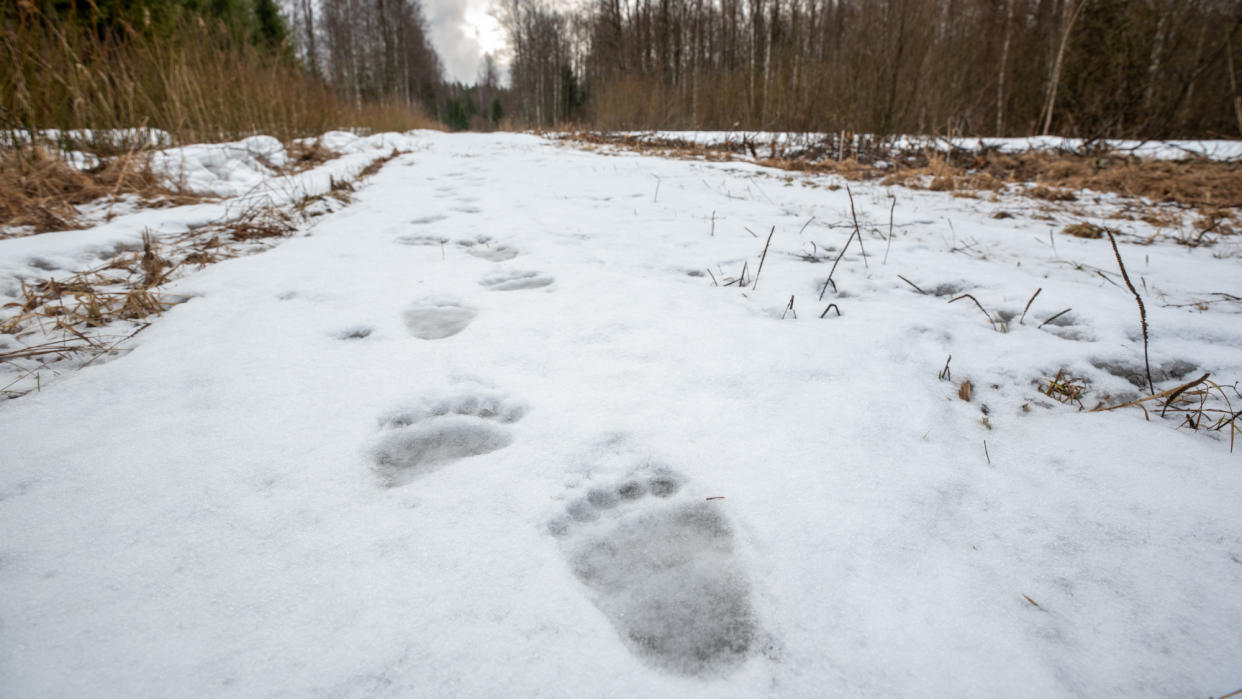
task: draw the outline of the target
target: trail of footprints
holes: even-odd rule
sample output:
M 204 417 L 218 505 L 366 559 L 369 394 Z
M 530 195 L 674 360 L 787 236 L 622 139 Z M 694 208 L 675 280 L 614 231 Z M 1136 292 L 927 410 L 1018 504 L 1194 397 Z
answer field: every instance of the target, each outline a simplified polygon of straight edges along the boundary
M 677 675 L 708 678 L 721 676 L 741 665 L 759 649 L 761 632 L 752 604 L 749 581 L 736 555 L 736 535 L 718 503 L 685 495 L 685 478 L 671 469 L 647 465 L 608 485 L 593 488 L 569 501 L 563 512 L 548 524 L 549 532 L 559 543 L 571 571 L 615 630 L 620 640 L 637 657 L 653 667 Z M 469 391 L 385 416 L 369 453 L 379 483 L 388 488 L 403 487 L 457 462 L 502 450 L 513 442 L 512 426 L 525 416 L 525 407 L 484 391 Z M 461 334 L 479 314 L 478 308 L 453 298 L 431 297 L 414 301 L 402 314 L 410 334 L 429 341 Z M 451 243 L 472 256 L 498 263 L 511 260 L 521 252 L 484 236 L 454 241 L 433 234 L 399 237 L 399 244 L 442 247 Z M 536 271 L 500 269 L 478 281 L 488 291 L 512 291 L 548 287 L 555 279 Z M 443 217 L 429 216 L 413 223 L 437 223 Z M 366 337 L 351 333 L 341 337 Z
M 403 313 L 405 324 L 411 335 L 426 340 L 439 340 L 459 334 L 471 324 L 479 312 L 479 308 L 450 297 L 429 297 L 414 301 Z M 442 248 L 450 244 L 472 256 L 498 263 L 510 260 L 522 253 L 516 247 L 497 242 L 489 236 L 484 235 L 452 241 L 447 237 L 430 234 L 399 236 L 395 242 L 405 245 Z M 480 279 L 479 286 L 490 291 L 513 291 L 547 287 L 554 283 L 554 278 L 538 271 L 501 269 Z M 445 220 L 444 216 L 432 215 L 413 220 L 415 225 L 425 225 Z

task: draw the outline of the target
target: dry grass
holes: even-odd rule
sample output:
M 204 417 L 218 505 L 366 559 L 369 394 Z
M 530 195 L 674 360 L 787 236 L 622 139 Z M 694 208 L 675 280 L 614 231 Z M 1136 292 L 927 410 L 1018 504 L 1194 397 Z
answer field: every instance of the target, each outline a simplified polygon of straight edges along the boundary
M 1084 408 L 1082 401 L 1087 389 L 1085 380 L 1065 374 L 1064 370 L 1059 370 L 1054 378 L 1042 380 L 1047 384 L 1039 389 L 1044 394 L 1062 403 L 1076 403 L 1080 409 Z
M 1132 408 L 1142 409 L 1149 422 L 1153 414 L 1161 418 L 1173 418 L 1179 420 L 1179 427 L 1204 432 L 1225 432 L 1229 434 L 1230 452 L 1234 447 L 1237 434 L 1242 434 L 1242 411 L 1236 410 L 1228 394 L 1232 392 L 1235 399 L 1242 399 L 1236 385 L 1221 385 L 1211 380 L 1208 373 L 1195 380 L 1125 402 L 1105 405 L 1110 396 L 1104 396 L 1089 412 L 1103 412 Z M 1076 404 L 1080 410 L 1085 410 L 1084 401 L 1089 390 L 1087 382 L 1081 378 L 1071 376 L 1059 369 L 1055 377 L 1041 379 L 1039 391 L 1061 403 Z
M 192 203 L 200 198 L 168 189 L 151 171 L 145 155 L 131 153 L 116 156 L 89 170 L 75 168 L 60 157 L 41 147 L 0 148 L 0 229 L 8 227 L 25 227 L 32 233 L 73 229 L 81 226 L 78 207 L 106 197 L 115 200 L 121 196 L 136 196 L 145 206 L 168 206 Z M 12 231 L 0 237 L 11 237 Z
M 138 23 L 127 24 L 125 34 L 92 31 L 89 26 L 44 15 L 31 3 L 22 20 L 0 24 L 0 63 L 11 69 L 0 72 L 0 129 L 11 134 L 35 135 L 42 129 L 117 129 L 143 126 L 168 132 L 176 144 L 229 141 L 262 132 L 285 141 L 338 129 L 354 128 L 372 131 L 398 131 L 438 127 L 418 106 L 409 103 L 361 102 L 337 94 L 284 53 L 235 37 L 226 27 L 187 15 L 174 27 L 157 32 Z
M 42 146 L 0 147 L 0 238 L 81 228 L 92 223 L 81 219 L 79 207 L 102 200 L 116 201 L 121 197 L 132 197 L 131 201 L 145 207 L 177 206 L 201 201 L 207 197 L 186 193 L 173 188 L 151 171 L 148 151 L 134 151 L 106 158 L 96 167 L 84 170 L 75 167 L 53 151 Z M 280 175 L 291 175 L 314 168 L 340 156 L 316 140 L 312 142 L 295 141 L 287 147 L 289 159 L 285 166 L 272 169 Z M 248 222 L 243 227 L 251 237 L 269 237 L 282 235 L 281 224 L 266 218 Z M 350 180 L 334 181 L 334 188 L 352 188 Z
M 317 137 L 314 141 L 308 142 L 301 140 L 295 141 L 287 146 L 286 151 L 288 158 L 288 163 L 286 167 L 287 174 L 303 172 L 340 157 L 341 154 L 325 147 Z
M 360 171 L 358 177 L 362 179 L 368 178 L 376 173 L 385 165 L 392 160 L 403 154 L 395 147 L 388 155 L 375 159 Z
M 1097 405 L 1091 412 L 1111 411 L 1129 407 L 1137 407 L 1143 410 L 1147 420 L 1151 420 L 1151 410 L 1159 409 L 1158 416 L 1162 418 L 1173 417 L 1180 420 L 1180 426 L 1193 430 L 1217 432 L 1228 430 L 1231 453 L 1234 447 L 1236 434 L 1242 433 L 1242 411 L 1235 410 L 1227 392 L 1233 392 L 1236 398 L 1242 399 L 1236 385 L 1223 386 L 1209 379 L 1210 374 L 1204 374 L 1200 378 L 1154 394 L 1112 406 Z
M 1065 227 L 1061 232 L 1064 234 L 1080 238 L 1089 239 L 1098 239 L 1104 236 L 1105 231 L 1102 227 L 1086 222 L 1079 222 Z
M 1109 193 L 1200 212 L 1199 230 L 1209 229 L 1216 235 L 1233 235 L 1239 231 L 1239 212 L 1242 208 L 1242 163 L 1213 161 L 1201 158 L 1172 161 L 1092 153 L 1033 151 L 1015 154 L 954 150 L 948 153 L 930 149 L 897 150 L 877 140 L 839 150 L 831 143 L 782 150 L 775 143 L 767 147 L 775 156 L 752 159 L 764 166 L 791 171 L 838 175 L 848 180 L 880 180 L 883 185 L 959 193 L 984 192 L 996 194 L 1007 191 L 1054 203 L 1074 202 L 1078 197 L 1075 189 Z M 675 139 L 657 139 L 645 136 L 589 132 L 568 134 L 565 139 L 598 147 L 608 145 L 660 156 L 725 160 L 748 154 L 758 156 L 751 143 L 735 141 L 708 146 Z M 1180 217 L 1141 205 L 1133 216 L 1159 227 L 1181 227 Z

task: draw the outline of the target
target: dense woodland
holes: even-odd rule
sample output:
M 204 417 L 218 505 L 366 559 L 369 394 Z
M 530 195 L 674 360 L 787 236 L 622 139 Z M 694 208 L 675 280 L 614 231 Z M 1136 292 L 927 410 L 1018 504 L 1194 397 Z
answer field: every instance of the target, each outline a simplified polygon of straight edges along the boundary
M 211 140 L 261 131 L 287 137 L 343 127 L 395 129 L 438 124 L 454 129 L 492 129 L 500 126 L 623 129 L 722 129 L 989 135 L 1059 134 L 1087 137 L 1238 137 L 1242 132 L 1242 95 L 1238 87 L 1242 48 L 1242 3 L 1237 0 L 578 0 L 496 0 L 495 11 L 511 37 L 508 82 L 490 55 L 474 86 L 445 83 L 419 0 L 22 0 L 0 4 L 0 129 L 151 126 L 188 138 Z
M 513 46 L 510 111 L 527 124 L 619 128 L 790 130 L 999 135 L 1061 134 L 1088 137 L 1238 137 L 1242 129 L 1242 105 L 1237 84 L 1242 54 L 1242 3 L 1237 0 L 589 0 L 571 9 L 543 0 L 504 0 L 500 13 Z

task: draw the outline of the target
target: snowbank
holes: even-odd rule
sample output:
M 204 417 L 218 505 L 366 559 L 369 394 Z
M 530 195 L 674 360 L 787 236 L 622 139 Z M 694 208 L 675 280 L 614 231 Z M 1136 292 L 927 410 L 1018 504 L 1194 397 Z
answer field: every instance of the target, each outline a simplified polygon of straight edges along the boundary
M 274 170 L 286 164 L 287 158 L 284 147 L 277 139 L 267 136 L 255 136 L 234 143 L 195 145 L 164 150 L 153 154 L 151 160 L 152 170 L 169 181 L 176 188 L 197 194 L 221 196 L 236 196 L 244 194 L 261 185 L 276 174 Z

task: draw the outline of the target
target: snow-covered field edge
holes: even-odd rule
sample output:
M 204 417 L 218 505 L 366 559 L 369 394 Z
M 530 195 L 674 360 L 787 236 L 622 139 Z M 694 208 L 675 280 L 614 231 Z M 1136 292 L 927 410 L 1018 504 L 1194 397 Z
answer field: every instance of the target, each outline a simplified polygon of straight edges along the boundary
M 186 300 L 184 296 L 163 293 L 161 286 L 213 261 L 264 250 L 283 236 L 306 233 L 320 217 L 345 203 L 360 173 L 395 153 L 417 147 L 418 133 L 360 137 L 344 132 L 331 132 L 310 140 L 336 157 L 309 169 L 291 174 L 282 171 L 290 163 L 284 145 L 272 137 L 256 136 L 234 143 L 195 145 L 154 151 L 146 163 L 174 191 L 204 197 L 203 203 L 167 208 L 143 208 L 137 200 L 104 201 L 79 208 L 88 225 L 82 229 L 0 239 L 0 306 L 5 309 L 0 325 L 9 338 L 0 341 L 0 396 L 13 398 L 54 383 L 78 367 L 97 363 L 132 349 L 134 334 L 148 326 L 161 309 Z
M 902 135 L 888 136 L 850 133 L 845 135 L 848 150 L 856 150 L 864 144 L 896 151 L 929 149 L 937 151 L 960 150 L 975 152 L 990 150 L 1012 154 L 1036 151 L 1079 153 L 1089 148 L 1092 152 L 1164 160 L 1199 158 L 1217 161 L 1236 161 L 1242 158 L 1242 140 L 1192 140 L 1188 139 L 1160 140 L 1109 139 L 1095 140 L 1049 136 L 1015 137 L 954 137 Z M 829 142 L 837 143 L 841 135 L 828 133 L 765 131 L 654 131 L 623 131 L 605 132 L 610 135 L 639 141 L 660 142 L 678 142 L 702 146 L 754 147 L 763 158 L 786 150 L 794 150 Z M 550 134 L 554 136 L 573 135 L 567 132 Z

